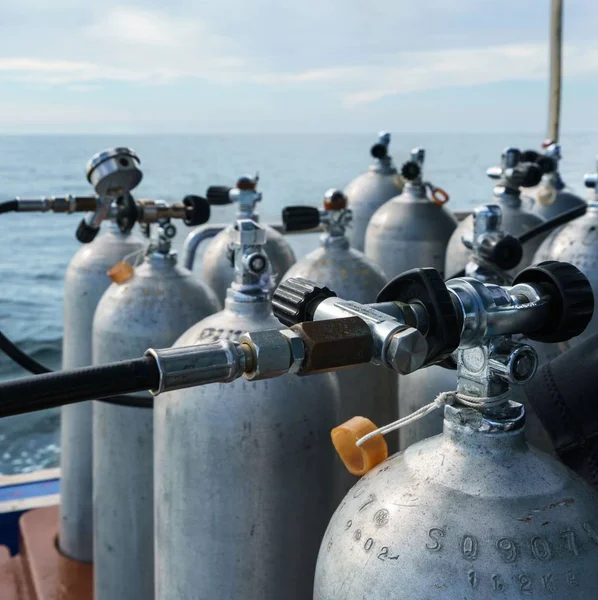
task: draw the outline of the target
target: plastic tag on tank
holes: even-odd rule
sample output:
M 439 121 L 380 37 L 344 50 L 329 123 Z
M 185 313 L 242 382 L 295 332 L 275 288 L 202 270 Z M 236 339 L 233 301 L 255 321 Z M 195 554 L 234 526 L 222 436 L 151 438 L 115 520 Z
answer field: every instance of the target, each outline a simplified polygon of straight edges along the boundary
M 357 415 L 331 431 L 332 442 L 344 465 L 351 474 L 359 476 L 363 475 L 382 462 L 388 457 L 388 450 L 386 442 L 382 434 L 377 435 L 368 440 L 359 447 L 356 442 L 366 435 L 378 429 L 376 425 L 368 419 Z
M 121 261 L 117 263 L 107 271 L 107 274 L 113 282 L 119 285 L 123 284 L 130 280 L 133 276 L 134 270 L 132 266 L 129 262 L 125 261 Z

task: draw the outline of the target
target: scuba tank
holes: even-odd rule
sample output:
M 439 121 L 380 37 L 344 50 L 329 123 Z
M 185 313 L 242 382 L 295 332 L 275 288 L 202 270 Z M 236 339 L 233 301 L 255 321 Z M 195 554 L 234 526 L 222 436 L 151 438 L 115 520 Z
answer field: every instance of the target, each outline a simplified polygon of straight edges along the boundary
M 423 181 L 423 165 L 425 154 L 423 149 L 417 148 L 411 151 L 411 160 L 403 165 L 401 174 L 406 183 L 401 195 L 395 197 L 378 209 L 372 217 L 367 228 L 365 243 L 365 255 L 381 266 L 388 277 L 393 277 L 409 269 L 421 266 L 432 267 L 442 272 L 447 244 L 457 225 L 456 218 L 442 207 L 449 199 L 448 194 L 443 190 Z M 427 194 L 429 188 L 431 195 L 430 199 Z
M 522 247 L 516 238 L 504 233 L 501 224 L 501 207 L 497 205 L 482 205 L 473 210 L 473 237 L 462 241 L 472 252 L 471 259 L 465 270 L 465 276 L 473 278 L 484 283 L 508 285 L 512 278 L 505 273 L 516 267 L 522 256 Z M 399 416 L 403 417 L 413 413 L 436 398 L 441 393 L 456 389 L 457 381 L 457 370 L 436 365 L 432 365 L 400 378 L 399 391 Z M 424 419 L 418 420 L 401 429 L 399 436 L 401 451 L 417 442 L 441 433 L 443 426 L 443 415 L 438 411 Z M 545 431 L 531 408 L 527 406 L 522 388 L 518 386 L 512 390 L 513 399 L 526 405 L 526 439 L 535 446 L 545 451 L 552 451 L 553 446 Z M 537 349 L 539 363 L 545 363 L 550 357 L 544 355 L 552 345 L 538 344 L 544 349 L 541 354 Z
M 521 150 L 509 147 L 503 151 L 501 167 L 488 168 L 487 175 L 492 179 L 499 179 L 494 189 L 493 203 L 497 203 L 501 207 L 502 215 L 502 225 L 505 231 L 511 235 L 517 237 L 545 221 L 542 217 L 525 209 L 522 205 L 520 187 L 533 187 L 540 182 L 542 175 L 541 169 L 534 163 L 521 161 Z M 470 259 L 471 251 L 463 245 L 462 238 L 471 237 L 473 226 L 473 217 L 468 215 L 458 226 L 451 237 L 447 247 L 444 273 L 446 277 L 450 277 L 465 268 Z M 544 237 L 537 237 L 523 245 L 523 256 L 520 267 L 525 267 L 531 265 L 534 253 Z
M 372 146 L 370 151 L 372 156 L 375 160 L 366 173 L 361 175 L 349 183 L 344 191 L 348 199 L 350 208 L 353 214 L 352 226 L 347 233 L 352 248 L 359 251 L 363 252 L 364 248 L 366 231 L 369 221 L 378 208 L 401 192 L 403 184 L 390 156 L 388 150 L 391 139 L 390 133 L 380 132 L 377 143 Z
M 227 248 L 235 239 L 236 223 L 219 232 L 209 243 L 203 255 L 200 268 L 203 280 L 215 291 L 220 301 L 224 302 L 229 287 L 234 277 L 234 270 L 227 258 Z M 255 207 L 262 199 L 262 194 L 256 190 L 259 177 L 243 176 L 238 179 L 235 187 L 213 186 L 207 189 L 206 196 L 211 205 L 225 205 L 237 203 L 237 219 L 250 219 L 257 222 L 259 218 Z M 266 237 L 265 251 L 270 261 L 271 273 L 277 283 L 288 269 L 295 261 L 293 250 L 283 236 L 271 227 L 265 225 Z M 185 267 L 192 269 L 196 250 L 203 237 L 200 232 L 194 240 L 194 231 L 185 241 Z M 207 236 L 216 233 L 208 227 Z
M 267 599 L 304 600 L 312 594 L 314 569 L 320 539 L 334 508 L 333 476 L 335 461 L 331 453 L 329 432 L 338 410 L 338 383 L 330 373 L 305 378 L 290 374 L 272 380 L 250 381 L 243 379 L 228 384 L 218 383 L 163 394 L 155 404 L 155 500 L 156 596 L 158 600 L 193 598 L 262 600 Z M 234 264 L 235 278 L 227 293 L 224 310 L 196 324 L 178 339 L 174 347 L 229 346 L 248 330 L 262 369 L 277 359 L 279 353 L 266 348 L 268 340 L 283 327 L 272 313 L 270 298 L 273 288 L 269 261 L 265 252 L 266 230 L 251 220 L 241 219 L 230 233 L 237 238 L 226 259 Z M 212 362 L 188 364 L 188 371 L 209 370 L 221 364 Z M 259 370 L 252 377 L 262 379 Z M 222 363 L 222 374 L 228 370 Z
M 560 228 L 547 237 L 539 248 L 534 258 L 535 261 L 554 260 L 562 260 L 570 262 L 578 267 L 588 278 L 595 292 L 598 293 L 598 189 L 596 185 L 598 175 L 594 173 L 584 175 L 584 182 L 586 187 L 594 189 L 594 197 L 588 202 L 587 211 L 584 215 L 572 221 Z M 595 315 L 588 327 L 581 335 L 569 342 L 571 346 L 575 345 L 598 331 L 598 317 Z
M 525 409 L 510 399 L 509 386 L 528 381 L 536 368 L 534 350 L 508 339 L 516 331 L 537 339 L 561 339 L 578 333 L 589 320 L 593 299 L 585 278 L 570 265 L 552 262 L 522 271 L 510 289 L 486 285 L 471 279 L 453 279 L 442 292 L 437 278 L 434 297 L 445 309 L 453 305 L 462 325 L 457 356 L 458 390 L 445 399 L 444 433 L 414 445 L 374 466 L 351 490 L 332 518 L 321 546 L 315 577 L 314 600 L 385 598 L 421 600 L 440 598 L 483 600 L 496 596 L 508 600 L 548 597 L 558 600 L 585 600 L 598 597 L 598 579 L 593 575 L 598 559 L 598 493 L 565 466 L 525 443 Z M 352 439 L 363 459 L 384 442 L 374 428 L 366 443 L 354 423 L 348 423 L 332 435 Z M 397 300 L 403 296 L 426 300 L 424 295 L 413 295 L 414 271 L 394 280 L 380 296 Z M 473 313 L 461 302 L 472 302 Z
M 87 178 L 99 196 L 73 200 L 78 209 L 78 201 L 85 200 L 84 207 L 95 211 L 87 214 L 78 226 L 77 239 L 85 244 L 75 255 L 67 268 L 64 295 L 63 370 L 92 364 L 92 323 L 97 304 L 111 282 L 106 272 L 121 260 L 140 251 L 143 247 L 143 241 L 130 233 L 136 222 L 147 225 L 163 218 L 181 218 L 188 226 L 203 223 L 209 217 L 204 200 L 196 196 L 188 196 L 180 203 L 170 205 L 160 200 L 144 199 L 134 200 L 130 192 L 142 179 L 138 156 L 129 148 L 113 148 L 94 155 L 87 165 Z M 61 407 L 61 490 L 59 548 L 69 558 L 85 562 L 92 561 L 93 548 L 92 519 L 92 409 L 90 402 Z M 110 220 L 107 232 L 97 236 L 103 220 Z M 17 201 L 30 210 L 41 201 Z M 74 198 L 67 197 L 58 202 L 54 198 L 50 206 L 55 208 Z
M 279 288 L 283 288 L 285 279 L 300 277 L 334 289 L 341 297 L 361 303 L 372 303 L 387 280 L 381 270 L 360 252 L 351 248 L 345 233 L 352 220 L 352 211 L 346 208 L 348 200 L 341 190 L 330 189 L 326 192 L 323 212 L 314 207 L 294 206 L 284 208 L 282 217 L 286 230 L 311 229 L 322 224 L 326 232 L 321 237 L 321 247 L 301 259 L 288 270 Z M 341 420 L 349 418 L 358 412 L 378 422 L 388 422 L 396 419 L 397 409 L 397 376 L 390 370 L 368 364 L 341 371 L 337 375 L 341 389 Z M 341 499 L 355 481 L 339 462 Z
M 86 243 L 73 257 L 66 271 L 64 294 L 63 370 L 92 364 L 92 323 L 97 303 L 111 283 L 105 272 L 119 261 L 142 248 L 142 241 L 129 231 L 121 232 L 115 223 L 111 223 L 108 231 L 97 237 L 101 221 L 106 217 L 113 200 L 121 194 L 128 194 L 142 179 L 138 156 L 127 148 L 114 148 L 94 155 L 87 165 L 87 177 L 100 197 L 96 211 L 87 215 L 80 223 L 77 233 L 78 240 Z M 61 407 L 61 489 L 59 545 L 62 552 L 70 558 L 85 562 L 93 561 L 92 510 L 92 411 L 91 402 Z
M 93 495 L 94 517 L 94 600 L 150 600 L 154 596 L 153 499 L 153 400 L 149 392 L 135 395 L 113 397 L 93 403 Z M 216 312 L 220 307 L 215 294 L 186 269 L 177 266 L 176 253 L 171 251 L 171 240 L 176 231 L 166 218 L 158 223 L 142 264 L 132 271 L 128 263 L 122 262 L 110 271 L 115 281 L 103 295 L 96 309 L 93 325 L 93 364 L 101 364 L 138 355 L 153 344 L 168 347 L 187 329 L 198 320 Z
M 531 211 L 538 214 L 546 220 L 552 219 L 585 203 L 585 201 L 570 190 L 563 181 L 558 170 L 558 166 L 562 156 L 560 144 L 547 139 L 542 146 L 544 150 L 541 154 L 532 150 L 525 151 L 522 155 L 523 162 L 535 162 L 541 169 L 543 174 L 540 184 L 535 188 L 523 191 L 532 200 L 526 207 Z

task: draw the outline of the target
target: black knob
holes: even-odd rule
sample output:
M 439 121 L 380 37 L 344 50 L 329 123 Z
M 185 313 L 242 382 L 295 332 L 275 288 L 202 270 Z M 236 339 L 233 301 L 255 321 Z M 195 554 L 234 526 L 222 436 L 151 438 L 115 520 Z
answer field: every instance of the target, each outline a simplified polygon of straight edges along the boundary
M 522 162 L 537 162 L 537 160 L 541 157 L 540 153 L 534 150 L 527 150 L 522 152 L 521 151 L 520 160 Z
M 522 162 L 514 167 L 509 178 L 510 185 L 517 188 L 522 187 L 533 187 L 540 183 L 543 173 L 540 167 L 535 163 L 524 163 Z
M 99 227 L 97 228 L 92 227 L 87 224 L 83 218 L 77 227 L 76 233 L 76 237 L 79 242 L 86 244 L 92 242 L 95 238 L 99 231 Z
M 183 198 L 183 203 L 186 208 L 184 222 L 188 226 L 196 226 L 201 225 L 209 221 L 211 212 L 210 204 L 206 199 L 200 196 L 192 195 L 188 195 Z
M 286 231 L 300 231 L 312 229 L 316 227 L 320 224 L 320 212 L 318 208 L 307 206 L 290 206 L 284 208 L 282 212 L 282 220 Z
M 315 282 L 301 278 L 291 278 L 281 282 L 272 295 L 272 306 L 273 312 L 280 322 L 288 326 L 307 321 L 313 320 L 313 315 L 319 303 L 327 298 L 337 296 L 334 292 L 324 286 L 319 286 Z
M 510 270 L 515 268 L 521 261 L 523 254 L 523 250 L 522 245 L 516 237 L 510 235 L 506 235 L 483 253 L 484 258 L 501 270 Z
M 232 188 L 224 186 L 210 186 L 207 190 L 206 197 L 210 205 L 226 205 L 232 203 L 229 197 L 229 194 Z
M 386 145 L 381 143 L 375 143 L 371 148 L 370 152 L 373 157 L 380 160 L 386 158 L 388 155 L 388 149 Z
M 543 174 L 547 174 L 556 171 L 557 167 L 557 161 L 553 158 L 549 156 L 539 156 L 535 162 L 541 170 Z
M 462 315 L 457 311 L 450 294 L 440 274 L 433 268 L 411 269 L 393 279 L 378 293 L 377 302 L 397 301 L 405 303 L 416 302 L 424 306 L 427 312 L 428 322 L 428 330 L 426 334 L 426 340 L 428 344 L 428 352 L 425 363 L 427 365 L 442 361 L 452 353 L 459 345 L 462 325 Z
M 416 179 L 421 175 L 421 169 L 417 162 L 412 161 L 408 161 L 402 165 L 401 174 L 403 178 L 407 180 L 412 181 Z
M 584 274 L 572 264 L 558 261 L 546 261 L 533 266 L 529 267 L 520 272 L 514 280 L 513 285 L 522 283 L 539 285 L 550 298 L 548 314 L 540 328 L 526 335 L 532 340 L 541 342 L 554 343 L 566 341 L 581 334 L 586 328 L 593 316 L 594 304 L 594 296 L 590 283 Z

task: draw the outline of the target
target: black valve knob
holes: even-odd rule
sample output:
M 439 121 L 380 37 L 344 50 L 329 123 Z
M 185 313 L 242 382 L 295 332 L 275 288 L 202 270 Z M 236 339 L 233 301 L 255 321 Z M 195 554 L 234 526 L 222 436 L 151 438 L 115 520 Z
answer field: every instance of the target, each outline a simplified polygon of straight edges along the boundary
M 426 340 L 428 344 L 428 352 L 425 363 L 427 365 L 442 361 L 452 353 L 459 345 L 462 325 L 462 319 L 453 302 L 450 294 L 441 276 L 436 269 L 432 268 L 411 269 L 393 279 L 378 293 L 377 302 L 395 301 L 407 303 L 414 301 L 424 306 L 427 312 L 428 320 L 428 330 L 426 334 Z
M 370 152 L 373 157 L 380 160 L 386 158 L 388 155 L 388 149 L 386 145 L 381 143 L 375 143 L 371 148 Z
M 328 288 L 302 278 L 291 278 L 281 282 L 272 295 L 272 310 L 277 319 L 285 325 L 290 326 L 302 322 L 313 320 L 313 315 L 319 303 L 327 298 L 336 296 L 336 294 Z
M 543 173 L 540 167 L 536 163 L 530 162 L 524 163 L 522 162 L 514 167 L 509 177 L 509 184 L 512 186 L 517 188 L 522 187 L 533 187 L 540 183 Z
M 95 238 L 99 231 L 99 227 L 97 228 L 92 227 L 87 224 L 83 218 L 77 227 L 76 233 L 76 237 L 79 242 L 86 244 L 92 242 Z
M 206 197 L 210 205 L 226 205 L 232 203 L 230 199 L 229 194 L 232 188 L 225 186 L 210 186 L 207 190 Z
M 541 342 L 554 343 L 566 341 L 581 334 L 586 328 L 592 318 L 594 309 L 594 296 L 590 283 L 584 274 L 572 264 L 558 261 L 546 261 L 533 266 L 529 267 L 520 272 L 514 280 L 513 285 L 524 283 L 538 285 L 550 296 L 549 313 L 539 329 L 526 335 L 532 340 Z
M 316 227 L 320 224 L 320 212 L 318 208 L 307 206 L 290 206 L 284 208 L 282 212 L 282 220 L 286 231 L 302 231 L 312 229 Z
M 421 168 L 416 162 L 412 161 L 408 161 L 402 165 L 401 172 L 402 177 L 407 180 L 412 181 L 417 179 L 421 174 Z
M 535 162 L 541 170 L 543 174 L 547 174 L 557 171 L 557 162 L 555 158 L 548 156 L 540 156 Z
M 490 247 L 480 248 L 481 253 L 484 259 L 491 263 L 501 270 L 510 270 L 515 268 L 521 261 L 523 254 L 523 250 L 522 245 L 518 239 L 510 235 L 506 235 Z
M 211 212 L 210 204 L 206 199 L 200 196 L 192 195 L 188 195 L 183 198 L 183 203 L 186 208 L 184 222 L 188 226 L 196 226 L 201 225 L 209 221 Z
M 139 210 L 131 194 L 126 194 L 119 197 L 116 202 L 117 210 L 116 223 L 122 233 L 127 233 L 131 231 L 139 217 Z
M 522 152 L 521 151 L 520 160 L 522 162 L 537 162 L 537 160 L 541 157 L 540 153 L 535 150 L 526 150 Z

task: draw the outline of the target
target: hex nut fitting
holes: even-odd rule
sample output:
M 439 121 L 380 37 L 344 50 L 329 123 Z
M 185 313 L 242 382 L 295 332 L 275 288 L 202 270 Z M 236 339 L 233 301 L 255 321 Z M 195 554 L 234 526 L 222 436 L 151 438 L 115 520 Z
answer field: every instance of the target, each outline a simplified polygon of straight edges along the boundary
M 289 340 L 280 330 L 265 330 L 256 332 L 244 333 L 238 341 L 242 344 L 246 344 L 250 347 L 253 354 L 253 369 L 249 372 L 247 372 L 243 375 L 250 380 L 257 380 L 271 378 L 278 376 L 287 372 L 294 362 L 294 358 Z
M 427 341 L 420 331 L 414 328 L 408 327 L 397 332 L 392 336 L 386 351 L 386 362 L 397 372 L 404 375 L 414 372 L 423 365 L 427 355 L 428 349 Z
M 279 332 L 280 334 L 287 338 L 289 345 L 292 360 L 291 365 L 288 371 L 291 374 L 295 374 L 299 372 L 303 364 L 306 355 L 303 341 L 299 335 L 290 329 L 284 329 Z

